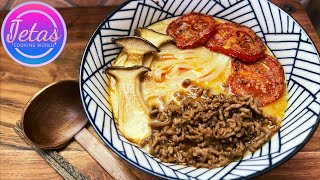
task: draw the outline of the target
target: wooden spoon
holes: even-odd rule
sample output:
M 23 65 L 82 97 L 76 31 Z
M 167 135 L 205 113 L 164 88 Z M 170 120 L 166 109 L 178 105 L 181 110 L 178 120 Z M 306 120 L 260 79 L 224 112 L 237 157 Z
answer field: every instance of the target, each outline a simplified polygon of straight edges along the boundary
M 84 127 L 88 121 L 81 102 L 78 82 L 73 80 L 67 80 L 63 81 L 57 82 L 47 86 L 35 95 L 27 104 L 24 109 L 21 120 L 21 127 L 28 141 L 32 142 L 36 146 L 45 149 L 57 149 L 62 147 L 73 137 L 77 140 L 100 165 L 115 179 L 137 179 L 137 177 L 131 172 L 129 168 L 120 161 L 119 158 L 114 156 L 110 150 L 101 143 Z

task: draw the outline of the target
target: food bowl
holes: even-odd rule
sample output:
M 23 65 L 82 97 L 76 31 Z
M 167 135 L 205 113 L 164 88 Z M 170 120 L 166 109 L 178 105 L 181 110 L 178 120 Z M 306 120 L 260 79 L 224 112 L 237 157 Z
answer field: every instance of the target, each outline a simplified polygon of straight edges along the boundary
M 173 0 L 146 0 L 148 1 L 139 0 L 135 1 L 128 1 L 108 16 L 99 26 L 92 36 L 85 51 L 80 68 L 80 91 L 83 105 L 89 120 L 99 136 L 109 148 L 126 161 L 140 169 L 156 176 L 167 179 L 238 179 L 255 177 L 272 169 L 285 162 L 300 150 L 309 140 L 319 124 L 320 104 L 320 57 L 311 39 L 299 24 L 292 17 L 270 2 L 265 0 L 255 1 L 246 0 L 240 1 L 232 0 L 228 1 L 208 0 L 197 1 L 187 0 L 183 1 Z M 251 28 L 257 33 L 277 58 L 283 67 L 288 91 L 288 107 L 279 132 L 274 135 L 271 140 L 254 153 L 220 168 L 211 169 L 190 167 L 181 165 L 165 163 L 147 153 L 136 145 L 130 142 L 120 134 L 114 120 L 107 91 L 107 77 L 102 70 L 106 67 L 111 66 L 111 63 L 122 49 L 111 40 L 122 36 L 133 35 L 136 28 L 144 27 L 165 19 L 185 14 L 191 12 L 198 12 L 241 24 Z

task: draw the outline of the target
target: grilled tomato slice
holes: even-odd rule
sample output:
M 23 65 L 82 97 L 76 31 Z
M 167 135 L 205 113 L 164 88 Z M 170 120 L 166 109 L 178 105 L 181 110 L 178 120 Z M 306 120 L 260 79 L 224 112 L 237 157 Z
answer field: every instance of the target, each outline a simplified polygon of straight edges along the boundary
M 190 48 L 194 48 L 199 46 L 205 43 L 215 29 L 216 22 L 212 16 L 200 14 L 201 13 L 191 13 L 182 16 L 171 22 L 168 26 L 166 32 L 173 37 L 174 37 L 176 46 L 183 49 Z
M 211 35 L 211 36 L 205 44 L 205 47 L 213 51 L 217 51 L 230 56 L 238 58 L 240 60 L 247 62 L 255 61 L 256 60 L 264 55 L 266 48 L 264 44 L 260 38 L 256 35 L 254 31 L 249 28 L 248 27 L 233 23 L 221 23 L 216 26 L 216 32 Z
M 284 82 L 284 74 L 283 69 L 280 63 L 273 57 L 268 55 L 265 55 L 254 62 L 246 63 L 236 60 L 232 60 L 232 75 L 229 77 L 228 82 L 229 87 L 232 93 L 238 95 L 250 95 L 254 98 L 263 106 L 273 102 L 277 100 L 281 96 L 284 91 L 285 87 Z

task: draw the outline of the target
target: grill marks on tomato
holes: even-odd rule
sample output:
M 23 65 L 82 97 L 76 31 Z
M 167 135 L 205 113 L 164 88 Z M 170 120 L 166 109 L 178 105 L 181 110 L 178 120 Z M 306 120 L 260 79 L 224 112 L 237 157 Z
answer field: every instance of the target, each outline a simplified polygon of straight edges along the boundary
M 245 63 L 238 60 L 232 60 L 232 75 L 229 77 L 228 82 L 230 89 L 233 94 L 240 95 L 250 95 L 254 98 L 263 106 L 271 103 L 275 101 L 280 98 L 283 93 L 285 88 L 284 81 L 284 73 L 281 64 L 274 58 L 268 55 L 264 55 L 263 57 L 254 62 L 249 63 Z
M 191 13 L 182 16 L 179 18 L 173 21 L 168 25 L 167 29 L 167 33 L 175 38 L 175 43 L 177 47 L 183 49 L 190 48 L 194 48 L 199 46 L 205 43 L 215 29 L 215 25 L 216 23 L 213 17 L 206 15 L 205 15 L 198 13 Z
M 205 44 L 205 47 L 213 51 L 217 51 L 226 55 L 238 58 L 240 60 L 247 62 L 255 61 L 256 60 L 264 55 L 266 49 L 264 44 L 260 38 L 249 28 L 238 24 L 232 23 L 221 23 L 216 26 L 216 32 L 212 34 L 212 35 Z

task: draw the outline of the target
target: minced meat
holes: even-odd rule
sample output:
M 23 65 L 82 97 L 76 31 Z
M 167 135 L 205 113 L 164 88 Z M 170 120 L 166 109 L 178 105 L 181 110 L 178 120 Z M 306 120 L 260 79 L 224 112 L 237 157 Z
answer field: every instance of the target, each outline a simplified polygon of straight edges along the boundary
M 276 118 L 269 116 L 263 114 L 256 101 L 251 97 L 246 97 L 232 96 L 221 94 L 216 95 L 211 93 L 209 89 L 204 89 L 191 85 L 186 92 L 177 92 L 175 95 L 178 104 L 173 101 L 166 105 L 165 109 L 162 112 L 156 105 L 152 106 L 149 113 L 153 121 L 149 124 L 152 129 L 152 134 L 149 139 L 150 153 L 164 162 L 195 166 L 195 167 L 212 168 L 220 167 L 242 157 L 247 150 L 253 152 L 261 147 L 265 142 L 269 141 L 273 134 L 280 128 Z M 188 86 L 189 82 L 184 85 Z

